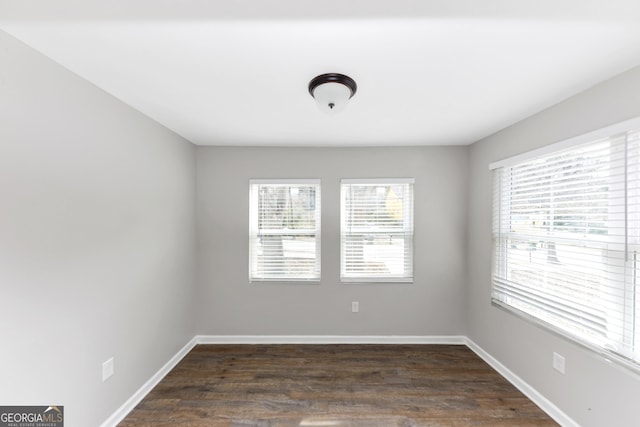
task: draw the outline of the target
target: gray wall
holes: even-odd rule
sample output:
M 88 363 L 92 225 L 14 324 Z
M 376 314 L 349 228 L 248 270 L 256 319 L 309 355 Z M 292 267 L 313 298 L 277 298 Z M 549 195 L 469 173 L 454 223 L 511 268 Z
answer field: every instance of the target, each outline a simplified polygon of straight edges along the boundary
M 640 115 L 640 67 L 614 78 L 470 146 L 469 203 L 469 278 L 467 292 L 468 329 L 470 338 L 535 388 L 583 426 L 637 426 L 639 421 L 638 400 L 640 393 L 640 377 L 624 369 L 612 365 L 600 357 L 555 335 L 490 305 L 491 229 L 491 174 L 488 168 L 489 163 Z M 566 356 L 566 375 L 561 375 L 552 369 L 552 355 L 554 351 Z
M 65 405 L 67 426 L 98 426 L 193 337 L 195 332 L 193 316 L 195 241 L 195 149 L 191 144 L 0 31 L 0 404 L 5 405 Z M 101 376 L 102 362 L 115 355 L 115 375 L 103 384 Z
M 197 147 L 198 188 L 197 192 L 198 236 L 198 332 L 202 334 L 340 335 L 465 335 L 464 295 L 467 156 L 466 147 L 379 148 L 247 148 Z M 415 177 L 415 280 L 414 284 L 341 284 L 339 278 L 339 183 L 341 178 L 373 178 L 378 177 Z M 248 280 L 249 178 L 320 178 L 322 186 L 322 279 L 320 284 L 250 284 Z M 351 301 L 360 301 L 360 314 L 351 314 Z

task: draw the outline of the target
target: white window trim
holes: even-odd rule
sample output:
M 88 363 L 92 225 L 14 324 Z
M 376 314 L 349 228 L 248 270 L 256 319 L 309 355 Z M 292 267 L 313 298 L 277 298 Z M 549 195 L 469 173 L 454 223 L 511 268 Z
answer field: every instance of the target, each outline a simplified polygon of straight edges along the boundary
M 630 129 L 640 128 L 640 117 L 636 117 L 631 119 L 601 128 L 573 137 L 560 141 L 501 160 L 489 164 L 489 170 L 513 166 L 521 162 L 534 160 L 552 153 L 604 138 L 614 135 L 627 132 Z

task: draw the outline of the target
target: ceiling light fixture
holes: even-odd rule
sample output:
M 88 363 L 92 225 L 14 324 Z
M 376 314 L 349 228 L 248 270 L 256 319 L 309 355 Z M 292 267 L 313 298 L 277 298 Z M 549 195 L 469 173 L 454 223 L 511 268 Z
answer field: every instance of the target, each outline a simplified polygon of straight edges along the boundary
M 351 78 L 345 75 L 336 73 L 326 73 L 318 76 L 311 80 L 308 88 L 311 95 L 316 101 L 320 109 L 327 113 L 335 113 L 345 108 L 348 100 L 356 93 L 357 87 L 356 82 Z

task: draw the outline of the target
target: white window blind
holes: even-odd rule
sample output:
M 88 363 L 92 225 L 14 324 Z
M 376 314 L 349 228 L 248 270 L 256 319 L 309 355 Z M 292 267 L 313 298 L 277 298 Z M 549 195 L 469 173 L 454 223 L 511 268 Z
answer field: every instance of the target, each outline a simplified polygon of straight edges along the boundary
M 341 181 L 341 280 L 347 282 L 413 282 L 413 179 L 376 179 L 368 180 L 346 179 Z
M 250 281 L 320 281 L 320 180 L 250 180 Z
M 635 368 L 640 367 L 640 289 L 638 285 L 640 254 L 640 132 L 632 130 L 514 163 L 494 170 L 493 263 L 492 298 L 495 303 L 544 325 L 587 346 Z

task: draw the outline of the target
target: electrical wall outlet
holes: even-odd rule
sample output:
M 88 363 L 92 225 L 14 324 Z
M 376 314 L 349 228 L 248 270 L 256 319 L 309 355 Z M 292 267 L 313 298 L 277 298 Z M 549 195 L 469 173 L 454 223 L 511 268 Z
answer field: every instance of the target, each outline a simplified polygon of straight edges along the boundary
M 565 372 L 565 358 L 561 355 L 555 352 L 553 354 L 553 368 L 562 374 L 566 373 Z
M 106 361 L 102 364 L 102 378 L 103 382 L 107 380 L 109 378 L 114 374 L 114 358 L 112 357 Z
M 352 304 L 352 313 L 358 313 L 359 311 L 359 302 L 357 301 L 353 301 Z

